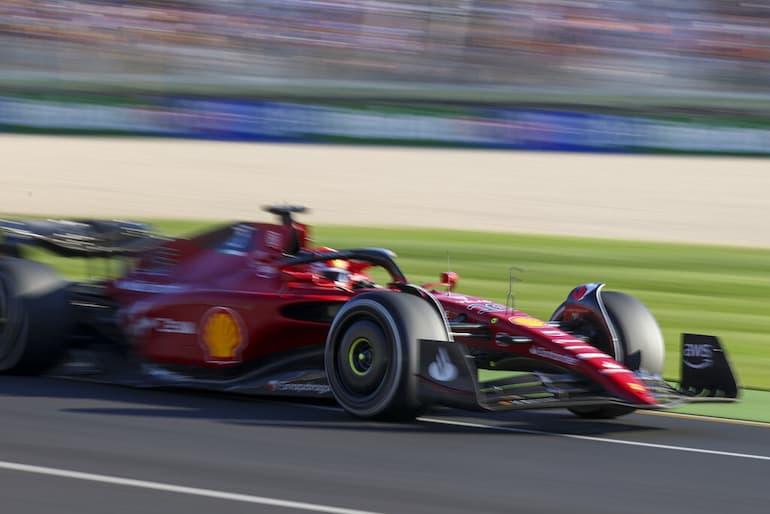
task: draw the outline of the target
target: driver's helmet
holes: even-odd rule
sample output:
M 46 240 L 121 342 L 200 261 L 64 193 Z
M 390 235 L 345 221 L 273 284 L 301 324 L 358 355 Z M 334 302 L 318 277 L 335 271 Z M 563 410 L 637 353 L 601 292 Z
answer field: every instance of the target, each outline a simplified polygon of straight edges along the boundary
M 350 278 L 350 272 L 344 269 L 333 267 L 326 267 L 319 273 L 325 278 L 331 280 L 335 282 L 349 282 Z
M 336 283 L 349 283 L 352 275 L 348 269 L 348 262 L 340 259 L 335 259 L 314 264 L 313 269 L 314 272 L 323 277 Z

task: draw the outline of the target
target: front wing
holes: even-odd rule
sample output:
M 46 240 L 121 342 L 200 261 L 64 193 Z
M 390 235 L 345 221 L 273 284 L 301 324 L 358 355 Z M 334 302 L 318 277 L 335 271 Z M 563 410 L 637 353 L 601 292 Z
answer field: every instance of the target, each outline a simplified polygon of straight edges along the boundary
M 678 388 L 657 376 L 648 375 L 641 371 L 635 373 L 656 400 L 657 404 L 634 404 L 614 396 L 586 378 L 575 373 L 558 374 L 534 372 L 514 373 L 497 380 L 480 381 L 474 360 L 461 343 L 447 341 L 421 340 L 418 380 L 420 381 L 420 396 L 428 403 L 436 403 L 465 409 L 490 411 L 613 405 L 621 405 L 641 409 L 664 409 L 687 403 L 734 402 L 738 400 L 738 386 L 724 351 L 717 337 L 689 334 L 683 334 L 682 379 Z

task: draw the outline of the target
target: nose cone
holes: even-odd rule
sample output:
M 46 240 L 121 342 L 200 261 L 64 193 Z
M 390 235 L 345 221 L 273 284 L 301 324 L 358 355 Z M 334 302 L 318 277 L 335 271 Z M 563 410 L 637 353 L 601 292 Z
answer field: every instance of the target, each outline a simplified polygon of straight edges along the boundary
M 590 368 L 595 374 L 597 382 L 604 386 L 607 390 L 616 396 L 630 403 L 648 405 L 656 405 L 659 403 L 652 393 L 634 373 L 624 366 L 605 355 L 604 357 L 598 358 L 596 362 L 592 362 Z

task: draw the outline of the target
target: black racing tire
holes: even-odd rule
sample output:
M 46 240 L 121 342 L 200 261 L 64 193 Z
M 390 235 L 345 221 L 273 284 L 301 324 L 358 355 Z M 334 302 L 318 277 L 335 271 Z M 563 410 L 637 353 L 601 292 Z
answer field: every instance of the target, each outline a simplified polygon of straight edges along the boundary
M 619 292 L 601 292 L 601 297 L 620 344 L 619 355 L 613 349 L 602 346 L 602 350 L 608 350 L 609 355 L 632 371 L 644 370 L 647 374 L 662 375 L 665 356 L 665 347 L 663 337 L 657 321 L 647 307 L 635 297 Z M 607 405 L 603 406 L 573 407 L 568 410 L 580 417 L 590 419 L 610 419 L 629 414 L 636 410 L 632 407 L 617 405 Z M 609 339 L 608 335 L 604 334 L 605 339 Z
M 642 302 L 634 297 L 623 293 L 610 291 L 602 293 L 602 299 L 621 344 L 623 364 L 633 371 L 644 370 L 647 374 L 662 375 L 664 367 L 665 353 L 665 346 L 663 336 L 658 323 L 654 316 Z
M 325 369 L 332 392 L 338 403 L 349 413 L 357 417 L 393 421 L 410 421 L 423 413 L 428 406 L 418 397 L 417 371 L 420 339 L 447 340 L 449 336 L 442 318 L 427 301 L 409 294 L 391 291 L 367 292 L 353 298 L 342 307 L 333 322 L 328 335 L 325 350 Z
M 64 347 L 64 341 L 72 322 L 67 283 L 49 267 L 41 263 L 8 257 L 0 257 L 0 373 L 9 374 L 40 374 L 60 360 Z

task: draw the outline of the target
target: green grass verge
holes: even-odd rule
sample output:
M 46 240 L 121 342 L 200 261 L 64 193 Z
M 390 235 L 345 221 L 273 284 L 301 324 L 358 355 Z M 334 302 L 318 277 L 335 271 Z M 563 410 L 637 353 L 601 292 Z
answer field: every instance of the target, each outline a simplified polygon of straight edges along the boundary
M 672 409 L 673 412 L 688 414 L 692 414 L 715 417 L 765 422 L 770 424 L 770 392 L 746 389 L 741 391 L 741 402 L 733 404 L 715 404 L 689 405 Z
M 449 255 L 452 270 L 460 274 L 458 291 L 505 303 L 508 285 L 508 269 L 513 266 L 527 270 L 516 275 L 523 280 L 515 286 L 516 307 L 546 320 L 574 285 L 601 280 L 610 289 L 632 294 L 644 302 L 659 320 L 666 342 L 666 378 L 674 380 L 679 376 L 680 334 L 687 331 L 712 334 L 722 338 L 743 387 L 770 390 L 770 315 L 768 309 L 770 294 L 770 249 L 641 242 L 584 238 L 431 229 L 319 226 L 314 229 L 316 244 L 339 248 L 370 246 L 387 247 L 397 252 L 400 265 L 411 281 L 418 283 L 433 281 L 446 269 Z M 162 232 L 176 235 L 192 232 L 208 225 L 204 222 L 172 220 L 150 220 Z M 83 262 L 59 262 L 55 265 L 68 274 L 83 275 Z M 710 412 L 723 409 L 733 415 L 734 406 L 689 406 L 682 411 Z M 770 418 L 770 399 L 757 402 L 757 406 Z M 99 270 L 103 263 L 92 263 L 92 269 Z M 745 398 L 753 405 L 754 392 Z

